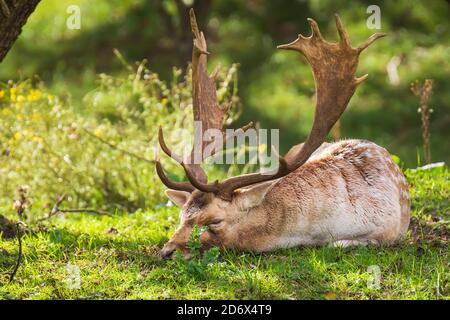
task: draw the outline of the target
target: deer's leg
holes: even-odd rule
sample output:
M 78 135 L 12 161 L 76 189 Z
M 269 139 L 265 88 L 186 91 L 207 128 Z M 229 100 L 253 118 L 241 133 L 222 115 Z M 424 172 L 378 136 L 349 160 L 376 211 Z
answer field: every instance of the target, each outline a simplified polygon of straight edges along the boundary
M 369 244 L 379 245 L 378 241 L 374 240 L 365 239 L 361 239 L 359 240 L 340 240 L 330 243 L 330 246 L 335 247 L 341 247 L 341 248 L 353 246 L 365 246 Z

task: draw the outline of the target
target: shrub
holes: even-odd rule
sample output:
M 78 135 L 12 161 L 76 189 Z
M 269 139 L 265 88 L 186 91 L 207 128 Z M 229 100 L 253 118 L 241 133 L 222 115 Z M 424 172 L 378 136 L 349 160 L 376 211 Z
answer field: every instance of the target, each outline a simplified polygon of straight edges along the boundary
M 83 207 L 92 206 L 105 209 L 119 208 L 128 211 L 154 206 L 162 201 L 162 185 L 154 173 L 154 166 L 129 154 L 131 153 L 152 161 L 157 138 L 157 130 L 160 125 L 168 128 L 167 132 L 175 132 L 166 138 L 176 150 L 186 145 L 187 135 L 177 136 L 175 128 L 192 129 L 190 67 L 184 76 L 180 69 L 173 69 L 173 76 L 170 84 L 163 81 L 141 63 L 135 68 L 127 64 L 126 76 L 99 75 L 99 86 L 85 96 L 83 110 L 78 110 L 66 99 L 52 95 L 43 83 L 33 84 L 31 80 L 2 84 L 0 88 L 0 182 L 0 207 L 11 207 L 17 187 L 23 185 L 29 186 L 30 211 L 41 215 L 43 210 L 48 210 L 62 193 L 70 194 L 67 205 Z M 233 104 L 235 112 L 239 101 L 236 88 L 236 66 L 232 66 L 227 72 L 219 75 L 218 84 L 218 98 L 221 105 Z M 169 159 L 164 164 L 174 179 L 183 173 Z M 107 146 L 106 141 L 116 148 Z

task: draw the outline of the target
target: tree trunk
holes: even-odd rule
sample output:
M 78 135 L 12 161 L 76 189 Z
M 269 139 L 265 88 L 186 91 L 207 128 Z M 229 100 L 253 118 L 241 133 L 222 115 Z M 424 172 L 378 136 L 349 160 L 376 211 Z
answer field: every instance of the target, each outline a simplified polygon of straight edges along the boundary
M 41 0 L 0 0 L 0 63 L 2 61 L 18 37 L 29 16 L 33 13 L 36 7 Z

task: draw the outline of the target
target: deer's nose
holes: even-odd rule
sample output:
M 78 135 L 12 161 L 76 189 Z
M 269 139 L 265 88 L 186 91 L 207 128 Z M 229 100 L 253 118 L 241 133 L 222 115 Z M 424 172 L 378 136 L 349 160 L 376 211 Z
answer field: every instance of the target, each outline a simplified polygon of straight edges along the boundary
M 176 246 L 168 243 L 163 248 L 160 253 L 160 256 L 164 259 L 169 259 L 175 251 L 176 250 Z
M 172 255 L 175 250 L 171 249 L 163 249 L 160 254 L 163 259 L 169 259 Z

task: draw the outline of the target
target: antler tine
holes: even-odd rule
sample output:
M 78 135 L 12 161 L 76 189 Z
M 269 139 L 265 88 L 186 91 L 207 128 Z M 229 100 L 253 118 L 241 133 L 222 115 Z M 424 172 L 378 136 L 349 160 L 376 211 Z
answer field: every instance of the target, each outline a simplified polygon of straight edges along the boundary
M 355 85 L 359 85 L 360 84 L 367 79 L 369 75 L 367 74 L 364 75 L 360 77 L 355 78 L 354 81 Z
M 194 40 L 194 46 L 198 49 L 201 54 L 209 54 L 209 53 L 206 48 L 206 41 L 203 33 L 199 30 L 194 10 L 191 8 L 189 12 L 190 18 L 191 29 L 193 34 Z
M 195 38 L 199 38 L 198 37 L 200 33 L 196 19 L 195 13 L 192 7 L 189 11 L 190 19 L 190 21 L 191 29 Z
M 335 18 L 336 26 L 342 44 L 347 47 L 351 48 L 351 44 L 350 43 L 348 34 L 344 27 L 340 18 L 338 14 L 335 14 Z
M 308 41 L 315 40 L 324 41 L 324 39 L 321 33 L 317 23 L 314 19 L 310 18 L 307 18 L 307 20 L 310 25 L 312 32 L 312 34 L 308 37 L 303 36 L 302 34 L 298 34 L 298 38 L 291 42 L 291 43 L 280 45 L 277 46 L 278 49 L 295 50 L 300 51 L 305 50 L 308 43 Z
M 215 193 L 219 192 L 219 183 L 217 180 L 213 183 L 202 182 L 201 180 L 197 178 L 191 167 L 183 162 L 181 164 L 183 167 L 186 175 L 190 183 L 197 189 L 204 192 L 210 192 Z
M 251 122 L 238 129 L 233 131 L 233 133 L 229 135 L 225 133 L 223 133 L 223 136 L 222 145 L 215 149 L 213 154 L 208 155 L 208 154 L 203 156 L 205 156 L 205 159 L 213 156 L 221 151 L 228 141 L 233 139 L 244 133 L 250 128 L 253 126 L 253 122 L 251 120 Z
M 185 182 L 178 182 L 170 180 L 166 175 L 160 161 L 158 152 L 159 151 L 155 150 L 155 157 L 156 171 L 158 175 L 158 176 L 164 185 L 171 189 L 176 190 L 183 191 L 192 192 L 196 189 L 189 183 Z
M 323 38 L 321 34 L 320 30 L 317 23 L 314 19 L 310 18 L 307 18 L 307 20 L 309 23 L 311 27 L 312 31 L 311 39 L 318 38 L 316 39 L 323 40 Z
M 180 163 L 183 161 L 182 157 L 174 153 L 170 150 L 165 142 L 165 141 L 162 128 L 160 125 L 159 130 L 158 136 L 159 142 L 159 144 L 164 153 L 176 161 L 176 162 Z
M 189 191 L 186 189 L 194 190 L 195 188 L 193 185 L 187 182 L 178 182 L 172 181 L 166 176 L 162 167 L 160 163 L 158 153 L 155 154 L 156 162 L 156 167 L 158 175 L 161 179 L 164 184 L 170 188 L 178 190 Z M 183 168 L 188 167 L 188 166 L 185 162 L 182 157 L 172 152 L 168 147 L 165 141 L 162 128 L 160 126 L 159 133 L 159 144 L 164 153 L 170 157 L 183 166 Z M 196 172 L 193 175 L 194 179 L 198 179 L 200 181 L 207 180 L 206 174 L 198 163 L 193 165 L 189 166 L 190 169 L 189 172 Z
M 228 135 L 225 134 L 224 143 L 225 143 L 229 140 L 234 138 L 235 137 L 239 136 L 239 135 L 244 133 L 253 126 L 253 121 L 250 121 L 250 122 L 237 130 L 236 130 L 232 133 L 234 134 Z
M 372 35 L 371 35 L 364 43 L 357 47 L 357 49 L 358 53 L 362 52 L 365 49 L 375 41 L 380 38 L 384 37 L 388 34 L 384 33 L 376 33 Z
M 215 68 L 209 77 L 214 81 L 215 81 L 220 71 L 221 66 L 220 63 L 215 67 Z

